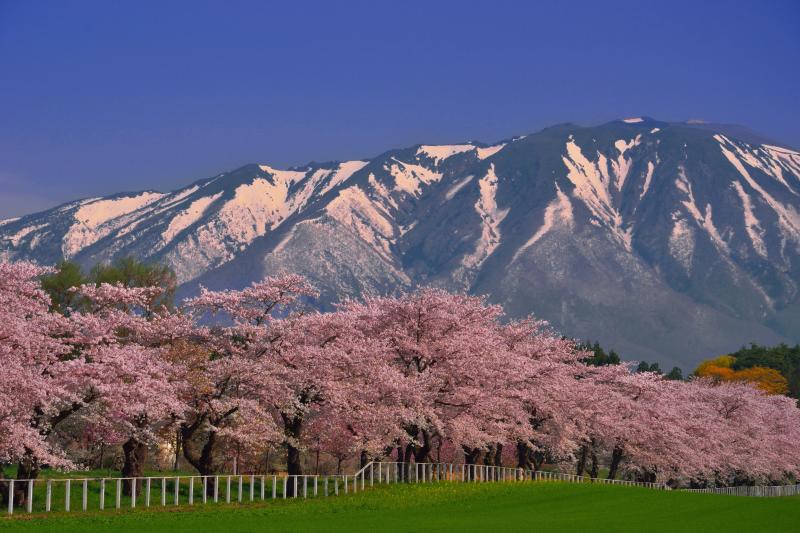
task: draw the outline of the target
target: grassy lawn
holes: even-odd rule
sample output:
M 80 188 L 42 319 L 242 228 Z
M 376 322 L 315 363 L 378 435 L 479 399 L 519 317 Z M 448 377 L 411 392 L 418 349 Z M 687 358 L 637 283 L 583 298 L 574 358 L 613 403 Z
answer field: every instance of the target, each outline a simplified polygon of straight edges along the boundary
M 64 514 L 0 519 L 0 531 L 119 532 L 176 532 L 333 531 L 489 531 L 649 531 L 727 531 L 767 532 L 796 531 L 800 518 L 800 498 L 754 498 L 658 491 L 629 487 L 524 482 L 513 484 L 468 484 L 442 483 L 434 485 L 385 486 L 354 495 L 304 501 L 283 501 L 238 505 L 234 504 L 164 510 L 131 510 Z

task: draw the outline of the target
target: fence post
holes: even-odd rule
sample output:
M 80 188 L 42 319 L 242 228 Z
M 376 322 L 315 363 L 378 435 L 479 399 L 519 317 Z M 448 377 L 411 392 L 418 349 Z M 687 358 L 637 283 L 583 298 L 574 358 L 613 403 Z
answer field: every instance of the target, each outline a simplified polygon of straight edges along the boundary
M 250 501 L 252 502 L 254 501 L 255 481 L 255 476 L 251 473 L 250 480 Z
M 276 499 L 277 485 L 277 476 L 273 476 L 272 483 L 272 500 Z
M 145 507 L 150 507 L 151 495 L 152 482 L 150 477 L 145 478 Z
M 179 499 L 180 481 L 180 477 L 176 477 L 175 480 L 174 502 L 174 505 L 177 506 L 179 505 Z
M 188 501 L 189 505 L 193 505 L 194 496 L 193 494 L 194 490 L 193 485 L 194 477 L 192 476 L 190 477 L 189 478 L 189 492 Z
M 307 484 L 308 478 L 305 474 L 303 477 L 303 498 L 305 499 L 307 496 Z
M 208 476 L 203 476 L 202 499 L 203 504 L 207 504 L 207 492 Z
M 51 512 L 52 490 L 52 480 L 48 479 L 46 485 L 46 497 L 45 508 L 46 512 Z M 101 503 L 102 501 L 102 495 L 101 497 Z
M 313 479 L 313 496 L 316 497 L 318 496 L 318 477 L 316 474 Z
M 237 501 L 240 503 L 242 502 L 243 482 L 243 477 L 240 473 L 238 483 L 238 485 Z
M 231 477 L 229 474 L 226 479 L 226 503 L 230 503 L 231 483 Z
M 105 508 L 105 479 L 101 479 L 100 482 L 99 509 L 102 510 Z M 49 491 L 50 487 L 48 481 L 47 510 L 48 512 L 50 509 L 50 495 Z
M 161 504 L 162 506 L 166 506 L 166 501 L 167 487 L 166 478 L 162 477 L 161 484 Z
M 65 511 L 68 512 L 70 511 L 70 500 L 71 484 L 69 479 L 67 479 L 65 483 Z
M 260 493 L 262 502 L 265 498 L 265 476 L 262 475 L 260 479 Z
M 287 495 L 288 479 L 288 475 L 283 478 L 283 499 L 286 499 Z
M 14 479 L 9 480 L 8 505 L 8 515 L 12 515 L 14 508 Z
M 214 480 L 213 497 L 214 503 L 218 503 L 219 483 L 219 477 L 220 476 L 216 475 L 214 476 Z
M 346 475 L 344 475 L 344 491 L 346 495 L 348 492 L 348 476 Z
M 323 484 L 324 486 L 323 492 L 325 497 L 329 496 L 328 491 L 328 478 L 329 477 L 325 476 Z

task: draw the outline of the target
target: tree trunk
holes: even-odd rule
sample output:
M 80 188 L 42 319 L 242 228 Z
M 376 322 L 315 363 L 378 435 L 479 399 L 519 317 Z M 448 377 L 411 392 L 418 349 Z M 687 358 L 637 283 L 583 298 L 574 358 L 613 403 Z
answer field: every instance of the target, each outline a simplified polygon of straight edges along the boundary
M 362 450 L 359 459 L 360 469 L 365 467 L 367 465 L 368 461 L 368 455 L 366 451 Z
M 405 461 L 405 457 L 404 450 L 403 446 L 398 444 L 396 448 L 396 453 L 397 455 L 396 460 L 399 464 L 399 470 L 400 482 L 404 481 L 405 477 L 405 467 L 404 465 Z
M 526 470 L 531 469 L 532 465 L 530 457 L 531 454 L 530 447 L 527 442 L 522 441 L 518 441 L 516 445 L 517 467 Z
M 466 467 L 466 478 L 469 482 L 475 478 L 475 474 L 474 469 L 469 467 L 477 464 L 480 458 L 481 452 L 480 448 L 469 448 L 465 446 L 461 446 L 464 452 L 464 460 Z
M 405 449 L 404 476 L 404 480 L 407 482 L 411 482 L 411 477 L 412 461 L 411 461 L 414 456 L 414 447 L 412 444 L 408 444 Z
M 497 443 L 495 448 L 494 461 L 494 466 L 501 467 L 502 467 L 503 463 L 502 462 L 503 444 L 501 443 Z
M 590 477 L 594 479 L 598 477 L 599 473 L 598 458 L 593 448 L 591 454 L 591 458 Z
M 580 449 L 578 456 L 578 460 L 576 466 L 576 476 L 582 476 L 585 470 L 588 450 L 584 444 Z
M 214 458 L 215 447 L 217 442 L 215 431 L 209 431 L 205 438 L 202 448 L 198 451 L 194 442 L 201 425 L 200 423 L 195 423 L 191 425 L 182 425 L 180 429 L 182 445 L 181 447 L 184 459 L 203 476 L 211 476 L 217 473 Z M 206 483 L 206 492 L 208 496 L 213 496 L 213 483 Z
M 303 474 L 302 469 L 300 449 L 291 443 L 299 441 L 301 434 L 303 421 L 302 417 L 295 415 L 290 415 L 281 414 L 284 424 L 284 432 L 287 439 L 287 474 L 290 476 L 298 476 Z M 297 478 L 290 477 L 287 481 L 287 497 L 294 497 L 298 488 L 297 485 Z
M 123 444 L 124 463 L 121 474 L 122 478 L 137 478 L 143 476 L 144 469 L 147 458 L 147 446 L 134 438 L 131 438 Z M 132 480 L 126 479 L 124 482 L 124 488 L 123 493 L 127 495 L 131 495 Z
M 176 443 L 174 458 L 173 470 L 177 472 L 179 469 L 179 461 L 181 453 L 182 443 L 182 434 L 179 428 L 176 432 L 175 445 Z
M 486 451 L 483 457 L 483 464 L 487 466 L 493 465 L 494 463 L 495 448 L 494 445 L 490 445 Z
M 417 446 L 414 452 L 415 462 L 420 463 L 427 462 L 429 459 L 430 453 L 432 449 L 431 436 L 429 432 L 425 430 L 421 431 L 422 439 L 422 446 Z
M 17 463 L 17 473 L 14 479 L 19 480 L 37 479 L 40 472 L 40 465 L 38 461 L 31 451 L 26 449 L 26 453 L 22 459 Z M 14 500 L 15 506 L 20 507 L 24 505 L 27 500 L 27 483 L 15 483 L 14 492 Z M 6 507 L 9 497 L 9 484 L 4 482 L 0 482 L 0 500 Z M 3 472 L 4 465 L 0 464 L 0 479 L 5 479 Z
M 623 450 L 620 446 L 615 446 L 612 453 L 611 461 L 609 469 L 608 478 L 612 480 L 616 478 L 619 466 L 623 457 Z

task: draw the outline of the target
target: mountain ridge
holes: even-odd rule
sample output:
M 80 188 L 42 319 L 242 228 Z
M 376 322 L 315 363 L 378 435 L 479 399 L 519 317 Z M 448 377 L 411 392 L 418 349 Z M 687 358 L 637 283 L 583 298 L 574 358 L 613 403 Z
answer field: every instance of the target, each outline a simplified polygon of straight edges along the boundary
M 328 309 L 339 297 L 398 292 L 423 284 L 488 295 L 516 317 L 533 312 L 567 334 L 600 340 L 631 357 L 685 365 L 748 342 L 800 342 L 800 153 L 782 145 L 747 143 L 713 127 L 633 117 L 590 127 L 562 124 L 494 143 L 422 144 L 387 151 L 371 159 L 314 163 L 282 170 L 266 165 L 249 164 L 170 192 L 140 191 L 68 202 L 50 210 L 0 222 L 0 256 L 9 259 L 30 259 L 49 264 L 67 256 L 87 265 L 125 254 L 167 262 L 180 277 L 182 294 L 193 294 L 200 283 L 216 288 L 243 286 L 265 274 L 292 270 L 306 275 L 323 290 L 319 305 Z

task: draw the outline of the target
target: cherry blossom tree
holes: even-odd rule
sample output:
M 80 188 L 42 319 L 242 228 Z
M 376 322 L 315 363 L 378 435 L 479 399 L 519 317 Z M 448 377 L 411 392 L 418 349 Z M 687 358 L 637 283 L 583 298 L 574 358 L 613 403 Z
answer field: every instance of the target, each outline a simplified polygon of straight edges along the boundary
M 181 428 L 184 442 L 184 457 L 203 474 L 213 473 L 214 467 L 214 452 L 220 438 L 225 434 L 240 442 L 272 442 L 281 440 L 278 418 L 273 406 L 275 398 L 285 398 L 287 387 L 280 379 L 273 347 L 285 333 L 276 331 L 271 325 L 276 316 L 292 315 L 294 306 L 305 297 L 313 297 L 317 294 L 302 276 L 289 275 L 266 279 L 240 291 L 211 291 L 203 289 L 198 297 L 186 302 L 186 306 L 197 317 L 207 314 L 221 316 L 230 321 L 230 325 L 207 329 L 204 336 L 212 357 L 197 361 L 202 365 L 195 382 L 199 384 L 190 398 L 191 411 Z M 192 443 L 199 439 L 203 442 L 199 452 Z M 299 451 L 296 458 L 299 464 Z
M 107 426 L 107 430 L 125 437 L 122 447 L 124 456 L 123 477 L 141 477 L 146 463 L 148 447 L 163 440 L 165 434 L 178 423 L 186 409 L 182 400 L 185 387 L 185 368 L 170 356 L 174 344 L 194 335 L 194 325 L 189 317 L 176 313 L 158 301 L 163 290 L 158 287 L 129 287 L 104 283 L 99 285 L 85 285 L 77 289 L 84 302 L 81 310 L 70 313 L 70 319 L 76 326 L 75 342 L 86 360 L 92 361 L 85 371 L 91 378 L 98 400 L 84 415 L 96 426 Z M 126 490 L 130 491 L 130 483 L 126 483 Z
M 457 442 L 468 452 L 485 449 L 505 440 L 510 427 L 521 423 L 506 396 L 497 393 L 503 389 L 504 377 L 513 370 L 504 340 L 497 326 L 502 314 L 501 307 L 487 305 L 483 298 L 451 294 L 438 289 L 424 289 L 416 293 L 397 298 L 367 298 L 364 303 L 351 302 L 345 305 L 345 310 L 361 317 L 361 326 L 366 336 L 377 341 L 388 350 L 389 363 L 403 378 L 407 394 L 399 398 L 401 407 L 404 412 L 403 427 L 405 434 L 399 443 L 405 445 L 398 450 L 399 460 L 428 461 L 436 436 Z
M 181 433 L 184 458 L 204 476 L 220 471 L 227 450 L 253 469 L 268 449 L 285 445 L 288 474 L 302 474 L 301 454 L 308 450 L 330 454 L 338 463 L 358 455 L 362 463 L 387 456 L 396 448 L 398 461 L 419 462 L 461 451 L 467 463 L 501 464 L 510 447 L 516 450 L 518 467 L 539 468 L 545 459 L 596 477 L 602 464 L 609 466 L 609 477 L 699 485 L 777 482 L 800 475 L 800 410 L 792 398 L 764 393 L 748 383 L 701 379 L 670 381 L 653 372 L 635 372 L 627 365 L 588 366 L 585 353 L 536 319 L 511 320 L 483 298 L 425 289 L 399 297 L 367 297 L 363 302 L 347 301 L 333 313 L 307 312 L 302 304 L 317 294 L 303 277 L 292 275 L 270 278 L 239 291 L 205 291 L 177 309 L 165 304 L 164 288 L 103 283 L 85 285 L 61 297 L 54 311 L 38 279 L 46 270 L 27 263 L 0 263 L 0 359 L 6 378 L 0 382 L 0 463 L 18 463 L 18 476 L 35 478 L 41 465 L 74 466 L 54 435 L 89 427 L 94 440 L 123 445 L 125 477 L 141 476 L 150 446 Z M 62 423 L 78 416 L 79 425 Z
M 0 463 L 18 463 L 18 479 L 37 477 L 40 466 L 45 463 L 60 466 L 68 466 L 72 463 L 48 438 L 54 427 L 83 404 L 82 392 L 84 388 L 81 373 L 82 361 L 72 359 L 70 347 L 63 339 L 70 335 L 70 324 L 64 317 L 49 312 L 50 299 L 41 289 L 38 279 L 46 270 L 28 263 L 0 263 L 0 363 L 5 377 L 0 382 Z M 24 503 L 24 494 L 17 494 L 16 502 Z

